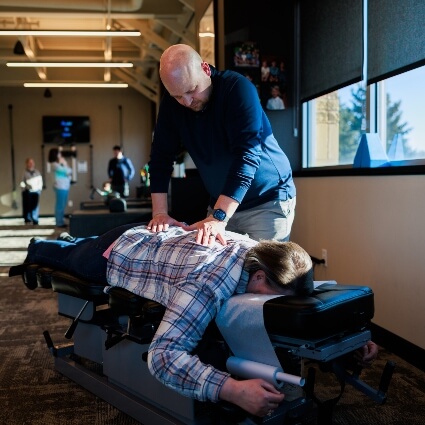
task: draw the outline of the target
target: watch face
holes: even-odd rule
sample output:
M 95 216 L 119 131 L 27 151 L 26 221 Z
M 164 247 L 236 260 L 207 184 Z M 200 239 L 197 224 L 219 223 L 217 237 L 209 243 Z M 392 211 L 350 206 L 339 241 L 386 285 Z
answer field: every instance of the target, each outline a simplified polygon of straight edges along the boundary
M 223 210 L 219 209 L 218 209 L 214 211 L 213 216 L 215 218 L 221 221 L 225 220 L 226 216 L 226 214 Z

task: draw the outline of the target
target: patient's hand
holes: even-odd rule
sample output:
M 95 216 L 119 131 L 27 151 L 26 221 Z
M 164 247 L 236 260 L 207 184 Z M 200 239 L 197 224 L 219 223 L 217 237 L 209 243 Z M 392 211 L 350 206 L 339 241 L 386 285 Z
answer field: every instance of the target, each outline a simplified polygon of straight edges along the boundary
M 232 378 L 228 378 L 223 385 L 219 394 L 219 398 L 223 400 L 228 401 L 240 407 L 249 413 L 261 417 L 265 416 L 277 408 L 284 398 L 284 394 L 280 393 L 273 385 L 262 379 L 252 379 L 239 381 Z
M 368 341 L 368 343 L 361 348 L 355 353 L 355 357 L 358 362 L 359 362 L 361 366 L 366 367 L 370 367 L 374 360 L 377 358 L 379 349 L 378 348 L 377 344 L 376 344 L 372 341 Z

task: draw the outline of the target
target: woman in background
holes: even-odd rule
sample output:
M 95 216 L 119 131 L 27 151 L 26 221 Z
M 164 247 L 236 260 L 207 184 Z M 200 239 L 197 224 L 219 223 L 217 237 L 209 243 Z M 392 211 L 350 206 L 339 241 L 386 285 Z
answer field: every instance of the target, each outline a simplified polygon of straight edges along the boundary
M 56 148 L 52 148 L 49 152 L 49 156 L 48 160 L 52 167 L 54 175 L 54 182 L 53 186 L 56 195 L 55 212 L 56 227 L 64 228 L 67 227 L 64 220 L 68 197 L 71 181 L 72 170 L 68 165 L 66 160 L 62 155 L 60 149 Z

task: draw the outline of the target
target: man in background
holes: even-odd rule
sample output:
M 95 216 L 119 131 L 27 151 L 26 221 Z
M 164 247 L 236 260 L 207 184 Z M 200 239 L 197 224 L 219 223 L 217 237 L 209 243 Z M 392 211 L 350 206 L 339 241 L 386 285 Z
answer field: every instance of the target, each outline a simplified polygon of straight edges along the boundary
M 27 224 L 39 225 L 39 205 L 40 195 L 43 188 L 43 179 L 41 174 L 35 167 L 35 162 L 33 158 L 27 158 L 25 162 L 25 167 L 20 185 L 22 189 L 22 201 L 23 217 L 26 225 Z
M 120 146 L 117 145 L 113 147 L 113 153 L 114 157 L 109 161 L 108 168 L 108 175 L 110 179 L 111 187 L 112 192 L 117 192 L 123 197 L 129 197 L 129 181 L 134 177 L 135 173 L 134 167 L 130 159 L 124 156 Z

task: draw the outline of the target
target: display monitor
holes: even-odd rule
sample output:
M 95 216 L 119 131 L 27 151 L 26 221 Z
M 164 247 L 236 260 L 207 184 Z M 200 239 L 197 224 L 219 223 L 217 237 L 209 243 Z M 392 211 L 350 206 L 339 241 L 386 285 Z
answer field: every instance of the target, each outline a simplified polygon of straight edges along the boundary
M 58 145 L 67 144 L 90 143 L 90 120 L 88 116 L 43 116 L 42 128 L 43 130 L 43 143 L 53 143 Z

